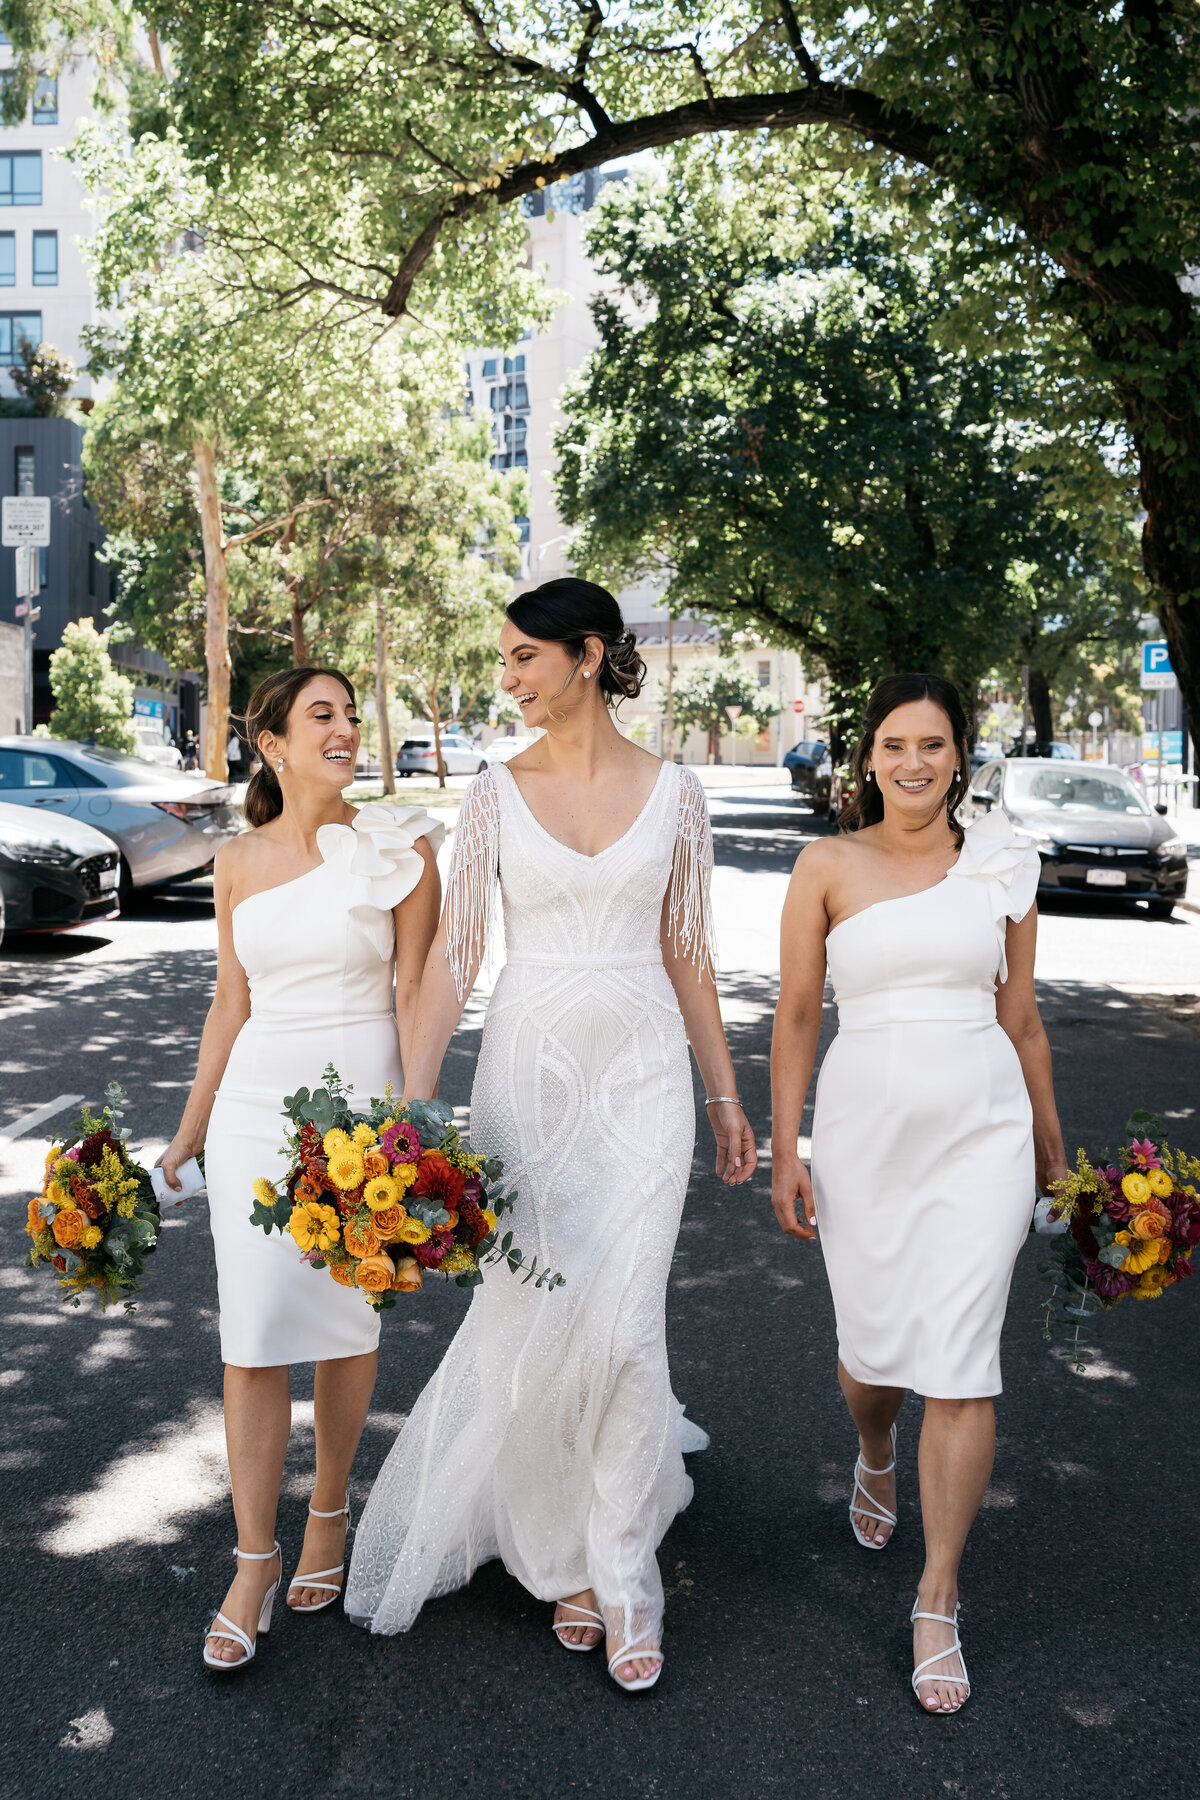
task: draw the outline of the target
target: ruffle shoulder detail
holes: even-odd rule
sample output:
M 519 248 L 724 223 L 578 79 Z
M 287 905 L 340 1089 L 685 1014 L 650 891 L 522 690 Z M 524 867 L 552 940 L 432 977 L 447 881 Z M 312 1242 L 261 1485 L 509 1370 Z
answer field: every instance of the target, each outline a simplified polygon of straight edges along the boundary
M 1015 832 L 1004 812 L 991 811 L 966 826 L 963 848 L 950 873 L 952 877 L 989 882 L 992 886 L 992 917 L 997 926 L 1000 949 L 1000 981 L 1007 979 L 1007 965 L 1004 953 L 1005 922 L 1010 919 L 1018 923 L 1025 917 L 1035 900 L 1041 873 L 1041 859 L 1035 846 Z
M 359 809 L 352 825 L 324 825 L 317 832 L 317 848 L 325 862 L 341 867 L 353 884 L 348 911 L 361 923 L 383 961 L 391 955 L 394 944 L 393 927 L 387 915 L 416 888 L 426 865 L 415 845 L 423 836 L 436 854 L 445 837 L 445 826 L 420 808 L 374 802 Z

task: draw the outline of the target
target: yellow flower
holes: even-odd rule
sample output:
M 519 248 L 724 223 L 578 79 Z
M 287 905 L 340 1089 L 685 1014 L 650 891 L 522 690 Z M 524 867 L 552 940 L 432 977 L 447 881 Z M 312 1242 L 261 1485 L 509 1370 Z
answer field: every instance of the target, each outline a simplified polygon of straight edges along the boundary
M 397 1236 L 400 1241 L 414 1245 L 420 1244 L 428 1241 L 431 1235 L 430 1229 L 421 1221 L 414 1217 L 410 1216 L 405 1218 L 399 1229 Z
M 279 1196 L 273 1183 L 264 1177 L 257 1177 L 253 1183 L 253 1195 L 256 1200 L 266 1206 L 273 1206 L 277 1201 Z
M 336 1150 L 350 1147 L 352 1141 L 349 1135 L 342 1129 L 333 1129 L 325 1134 L 323 1141 L 323 1149 L 326 1157 L 331 1158 Z
M 1122 1192 L 1131 1205 L 1142 1206 L 1151 1198 L 1151 1186 L 1145 1175 L 1133 1170 L 1124 1176 L 1121 1184 Z
M 476 1258 L 469 1248 L 454 1244 L 447 1253 L 439 1266 L 442 1271 L 451 1274 L 458 1274 L 468 1272 L 476 1267 Z
M 402 1190 L 397 1182 L 389 1175 L 381 1175 L 371 1178 L 365 1185 L 363 1198 L 372 1212 L 382 1211 L 399 1204 Z
M 1174 1192 L 1174 1184 L 1171 1177 L 1165 1169 L 1153 1169 L 1146 1176 L 1152 1194 L 1159 1199 L 1166 1199 Z
M 47 1184 L 45 1192 L 47 1198 L 57 1210 L 74 1205 L 69 1189 L 55 1179 Z
M 82 1248 L 93 1249 L 102 1241 L 103 1232 L 99 1226 L 93 1225 L 83 1230 L 79 1241 Z
M 494 1211 L 488 1208 L 481 1208 L 482 1217 L 486 1221 L 489 1232 L 494 1231 L 497 1224 L 497 1217 Z
M 1148 1270 L 1143 1274 L 1133 1292 L 1135 1299 L 1158 1298 L 1171 1279 L 1164 1268 L 1160 1266 Z
M 334 1149 L 328 1160 L 328 1173 L 335 1186 L 346 1193 L 363 1184 L 365 1173 L 361 1153 L 349 1144 Z
M 317 1202 L 310 1201 L 294 1206 L 287 1227 L 301 1251 L 330 1249 L 338 1241 L 340 1234 L 338 1215 L 333 1207 Z
M 353 1144 L 361 1150 L 376 1144 L 378 1140 L 375 1131 L 367 1123 L 360 1123 L 354 1127 L 352 1139 Z
M 1124 1273 L 1139 1274 L 1159 1264 L 1160 1256 L 1158 1239 L 1134 1244 L 1121 1267 Z
M 393 1181 L 397 1183 L 402 1194 L 408 1190 L 417 1180 L 417 1167 L 415 1163 L 402 1162 L 393 1166 L 391 1173 Z
M 139 1183 L 137 1177 L 130 1174 L 118 1155 L 106 1146 L 102 1152 L 99 1165 L 92 1165 L 91 1183 L 106 1206 L 124 1217 L 131 1217 L 135 1207 Z

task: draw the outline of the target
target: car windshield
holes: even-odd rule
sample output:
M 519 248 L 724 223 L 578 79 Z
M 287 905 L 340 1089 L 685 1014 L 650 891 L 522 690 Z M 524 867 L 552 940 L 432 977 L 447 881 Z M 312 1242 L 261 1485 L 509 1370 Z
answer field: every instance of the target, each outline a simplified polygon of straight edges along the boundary
M 1074 815 L 1095 812 L 1143 816 L 1149 813 L 1148 804 L 1133 783 L 1117 771 L 1078 773 L 1056 769 L 1051 766 L 1008 766 L 1009 791 L 1014 802 L 1024 811 L 1058 811 Z

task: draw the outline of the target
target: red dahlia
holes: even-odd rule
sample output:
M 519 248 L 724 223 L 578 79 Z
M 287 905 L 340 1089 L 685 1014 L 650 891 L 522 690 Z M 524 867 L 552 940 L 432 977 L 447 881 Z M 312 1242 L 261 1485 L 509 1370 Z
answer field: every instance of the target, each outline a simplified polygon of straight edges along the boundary
M 417 1179 L 411 1190 L 415 1197 L 437 1200 L 446 1210 L 458 1210 L 463 1197 L 466 1180 L 464 1173 L 450 1165 L 441 1153 L 435 1150 L 423 1154 L 417 1166 Z

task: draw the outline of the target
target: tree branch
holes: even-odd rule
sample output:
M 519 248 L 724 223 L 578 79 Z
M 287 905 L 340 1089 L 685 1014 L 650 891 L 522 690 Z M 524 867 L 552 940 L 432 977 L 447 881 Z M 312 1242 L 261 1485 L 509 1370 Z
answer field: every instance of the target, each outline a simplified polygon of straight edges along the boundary
M 332 501 L 327 497 L 303 501 L 286 513 L 264 522 L 249 531 L 232 536 L 226 539 L 223 547 L 225 551 L 244 545 L 263 535 L 269 531 L 285 529 L 299 514 L 316 507 L 328 505 Z
M 778 0 L 780 14 L 784 27 L 797 62 L 809 83 L 815 87 L 823 84 L 819 70 L 804 43 L 801 29 L 790 0 Z

